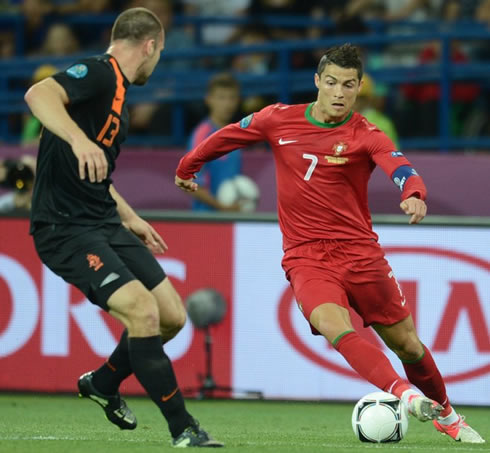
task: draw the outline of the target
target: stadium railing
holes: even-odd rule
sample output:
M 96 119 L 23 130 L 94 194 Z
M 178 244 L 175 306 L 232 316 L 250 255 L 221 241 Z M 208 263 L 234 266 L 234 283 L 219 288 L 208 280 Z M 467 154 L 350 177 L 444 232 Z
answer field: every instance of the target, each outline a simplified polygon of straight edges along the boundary
M 184 146 L 187 138 L 184 126 L 185 114 L 183 103 L 203 100 L 207 81 L 213 71 L 194 68 L 190 71 L 165 69 L 164 61 L 181 59 L 190 60 L 206 57 L 223 57 L 256 52 L 267 52 L 275 55 L 277 62 L 276 69 L 264 75 L 236 74 L 242 85 L 243 95 L 273 95 L 281 102 L 288 103 L 295 93 L 314 92 L 313 70 L 294 70 L 291 56 L 296 52 L 310 51 L 348 42 L 367 48 L 381 49 L 394 44 L 410 44 L 437 41 L 441 43 L 441 58 L 437 64 L 410 66 L 391 66 L 369 71 L 375 80 L 393 86 L 402 83 L 438 82 L 441 87 L 439 107 L 439 135 L 429 138 L 411 137 L 400 140 L 404 149 L 438 149 L 442 151 L 461 148 L 490 148 L 490 137 L 452 137 L 450 131 L 450 90 L 452 80 L 477 80 L 487 95 L 490 90 L 488 75 L 490 71 L 490 62 L 455 63 L 451 61 L 451 43 L 456 40 L 477 41 L 490 41 L 490 30 L 473 22 L 461 22 L 448 27 L 445 22 L 403 23 L 398 24 L 414 29 L 415 34 L 385 34 L 387 25 L 383 23 L 372 22 L 373 34 L 332 37 L 318 40 L 284 41 L 274 41 L 266 44 L 253 46 L 230 45 L 216 46 L 198 46 L 182 51 L 164 50 L 162 61 L 147 85 L 129 92 L 128 104 L 147 102 L 171 103 L 172 107 L 172 132 L 170 136 L 129 136 L 129 144 L 167 146 Z M 5 142 L 16 143 L 19 137 L 9 132 L 8 119 L 9 115 L 26 112 L 27 108 L 23 100 L 24 89 L 34 71 L 40 64 L 51 63 L 63 68 L 81 55 L 72 55 L 65 58 L 41 57 L 18 57 L 0 61 L 0 139 Z M 265 16 L 260 21 L 268 25 L 294 26 L 299 27 L 319 25 L 333 26 L 328 20 L 314 20 L 307 18 L 281 18 Z M 177 17 L 174 24 L 194 23 L 197 27 L 197 41 L 199 41 L 201 26 L 210 23 L 239 23 L 250 22 L 251 18 L 203 18 Z M 113 15 L 95 16 L 75 16 L 62 19 L 73 25 L 90 23 L 102 27 L 109 26 L 114 19 Z M 20 37 L 19 27 L 23 26 L 23 21 L 16 15 L 10 23 L 7 16 L 0 16 L 0 25 L 9 24 L 15 30 L 16 36 Z

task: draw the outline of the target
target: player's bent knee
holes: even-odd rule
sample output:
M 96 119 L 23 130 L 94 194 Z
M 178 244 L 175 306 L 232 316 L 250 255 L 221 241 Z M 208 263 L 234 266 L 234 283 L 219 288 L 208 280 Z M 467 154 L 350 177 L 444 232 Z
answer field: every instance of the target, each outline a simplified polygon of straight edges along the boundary
M 172 321 L 174 322 L 172 322 L 174 329 L 175 329 L 179 331 L 183 328 L 185 324 L 187 319 L 187 315 L 185 311 L 186 310 L 179 310 L 175 315 Z
M 135 309 L 130 313 L 130 323 L 133 327 L 133 330 L 138 330 L 141 334 L 154 335 L 158 333 L 159 329 L 159 315 L 155 300 L 149 293 L 148 295 L 138 298 L 134 306 Z
M 160 313 L 160 325 L 162 329 L 167 329 L 176 330 L 177 332 L 183 328 L 186 322 L 187 316 L 185 308 L 179 295 L 175 292 L 172 296 L 159 301 Z
M 128 329 L 129 336 L 150 336 L 159 334 L 159 313 L 156 301 L 152 294 L 143 289 L 136 291 L 129 291 L 112 303 L 119 315 L 118 317 L 125 323 Z
M 185 310 L 183 310 L 172 314 L 171 318 L 164 319 L 160 318 L 160 331 L 163 339 L 167 341 L 175 337 L 185 325 L 187 318 Z
M 400 359 L 410 361 L 416 360 L 422 356 L 424 352 L 423 346 L 420 341 L 417 337 L 413 338 L 409 337 L 404 339 L 404 341 L 391 348 L 396 354 Z
M 340 335 L 347 331 L 353 330 L 348 311 L 342 307 L 332 303 L 326 303 L 315 308 L 312 312 L 309 320 L 312 325 L 331 343 Z

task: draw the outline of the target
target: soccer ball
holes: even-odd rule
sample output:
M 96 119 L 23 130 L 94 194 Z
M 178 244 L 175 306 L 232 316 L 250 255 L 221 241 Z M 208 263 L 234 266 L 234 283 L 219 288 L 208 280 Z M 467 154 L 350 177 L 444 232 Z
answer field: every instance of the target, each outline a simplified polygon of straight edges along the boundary
M 257 206 L 260 194 L 257 184 L 250 178 L 244 175 L 238 175 L 234 177 L 223 181 L 218 188 L 216 197 L 219 202 L 226 206 L 230 206 L 238 202 L 241 208 L 241 211 L 248 212 L 254 212 Z
M 367 442 L 378 443 L 397 442 L 403 439 L 408 429 L 408 413 L 404 404 L 396 396 L 383 392 L 374 392 L 366 395 L 357 402 L 352 413 L 352 426 L 355 434 L 361 442 Z

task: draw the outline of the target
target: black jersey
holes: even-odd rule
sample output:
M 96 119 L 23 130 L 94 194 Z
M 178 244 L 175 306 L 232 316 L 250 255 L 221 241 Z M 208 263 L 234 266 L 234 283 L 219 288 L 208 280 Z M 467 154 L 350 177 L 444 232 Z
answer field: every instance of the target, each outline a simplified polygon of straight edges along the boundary
M 78 161 L 69 144 L 45 128 L 40 141 L 31 213 L 31 232 L 38 223 L 70 223 L 84 225 L 107 223 L 117 223 L 121 221 L 117 211 L 116 204 L 109 191 L 112 181 L 110 176 L 115 167 L 115 162 L 120 150 L 120 146 L 127 136 L 128 123 L 129 117 L 125 101 L 126 90 L 130 84 L 121 71 L 115 58 L 109 55 L 104 55 L 83 59 L 53 77 L 65 90 L 70 101 L 66 107 L 69 114 L 90 140 L 98 144 L 104 152 L 108 163 L 108 177 L 101 182 L 90 182 L 88 178 L 81 180 L 79 176 Z

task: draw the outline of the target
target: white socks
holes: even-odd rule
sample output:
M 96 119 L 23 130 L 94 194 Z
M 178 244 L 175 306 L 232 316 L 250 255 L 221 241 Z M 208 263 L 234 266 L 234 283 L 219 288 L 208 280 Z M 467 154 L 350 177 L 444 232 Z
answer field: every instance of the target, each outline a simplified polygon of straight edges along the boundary
M 451 413 L 447 416 L 443 418 L 442 417 L 437 420 L 440 424 L 446 425 L 450 425 L 458 421 L 459 419 L 459 417 L 455 410 L 451 406 Z
M 421 396 L 420 393 L 412 389 L 408 389 L 403 392 L 401 396 L 401 400 L 408 409 L 409 405 L 409 400 L 412 395 L 417 396 Z

